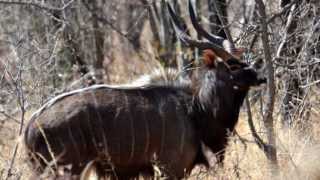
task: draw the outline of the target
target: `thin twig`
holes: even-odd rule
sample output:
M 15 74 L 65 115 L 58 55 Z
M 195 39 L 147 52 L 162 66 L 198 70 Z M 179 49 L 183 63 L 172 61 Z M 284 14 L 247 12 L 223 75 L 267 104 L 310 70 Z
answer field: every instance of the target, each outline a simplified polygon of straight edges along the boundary
M 315 80 L 317 81 L 314 81 L 310 83 L 305 85 L 301 85 L 300 88 L 308 88 L 309 87 L 317 84 L 320 83 L 320 80 Z
M 282 15 L 295 4 L 298 0 L 295 0 L 293 1 L 289 4 L 284 7 L 281 11 L 275 14 L 266 21 L 266 24 L 269 24 L 273 22 L 276 18 L 281 16 Z M 249 49 L 252 49 L 254 45 L 254 44 L 256 41 L 259 33 L 255 33 L 255 34 L 251 43 Z M 256 32 L 260 30 L 258 29 L 262 29 L 261 28 L 260 24 L 259 26 L 256 26 L 252 31 L 252 32 Z
M 4 111 L 0 111 L 0 115 L 1 114 L 7 118 L 8 119 L 10 119 L 19 124 L 20 124 L 20 121 L 15 118 Z
M 25 5 L 34 6 L 34 7 L 48 11 L 62 11 L 64 10 L 72 4 L 74 0 L 71 0 L 63 5 L 62 7 L 56 7 L 46 4 L 41 3 L 41 4 L 36 1 L 35 2 L 24 0 L 25 1 L 11 0 L 0 0 L 0 4 L 13 5 Z
M 97 13 L 97 10 L 96 10 L 89 5 L 85 0 L 82 0 L 82 2 L 86 8 L 91 14 L 93 18 L 94 18 L 103 24 L 109 26 L 110 28 L 121 36 L 125 39 L 132 45 L 135 43 L 135 40 L 131 39 L 129 35 L 130 35 L 129 32 L 122 32 L 122 30 L 116 27 L 112 22 L 102 15 Z M 139 52 L 137 49 L 133 48 L 137 53 L 137 55 L 142 59 L 146 59 L 139 53 L 142 52 L 146 54 L 151 57 L 154 56 L 147 51 L 147 50 L 142 47 L 139 47 Z
M 221 6 L 218 6 L 215 0 L 212 1 L 212 2 L 216 10 L 217 14 L 218 17 L 222 25 L 222 26 L 227 38 L 229 41 L 232 47 L 230 48 L 235 49 L 235 47 L 233 39 L 229 30 L 226 25 L 227 24 L 222 16 L 222 13 L 220 8 L 219 7 Z
M 267 145 L 258 134 L 253 123 L 252 113 L 249 100 L 247 96 L 245 99 L 245 101 L 247 108 L 248 121 L 249 127 L 253 137 L 254 137 L 254 140 L 261 150 L 262 149 L 267 149 Z
M 281 9 L 281 11 L 275 14 L 266 21 L 267 24 L 269 24 L 274 21 L 277 17 L 281 17 L 284 13 L 286 13 L 288 9 L 289 9 L 300 0 L 295 0 L 291 2 Z
M 17 79 L 15 80 L 12 75 L 12 74 L 8 72 L 9 76 L 11 79 L 12 83 L 14 86 L 15 91 L 18 105 L 19 105 L 21 113 L 20 121 L 20 125 L 19 129 L 18 136 L 21 136 L 22 135 L 24 123 L 25 119 L 24 120 L 25 112 L 25 99 L 22 82 L 23 82 L 22 78 L 23 66 L 23 61 L 20 59 L 19 69 Z M 5 180 L 7 180 L 11 177 L 12 173 L 11 173 L 14 166 L 14 164 L 17 154 L 20 142 L 17 142 L 15 145 L 14 150 L 7 173 Z

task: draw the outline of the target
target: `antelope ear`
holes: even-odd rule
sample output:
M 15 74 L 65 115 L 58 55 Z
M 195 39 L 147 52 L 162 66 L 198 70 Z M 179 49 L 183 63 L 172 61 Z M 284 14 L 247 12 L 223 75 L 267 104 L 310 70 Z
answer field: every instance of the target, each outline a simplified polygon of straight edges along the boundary
M 204 50 L 202 55 L 203 57 L 203 61 L 205 65 L 209 68 L 214 68 L 216 66 L 215 62 L 218 58 L 216 54 L 213 50 L 209 49 L 205 49 L 207 50 Z

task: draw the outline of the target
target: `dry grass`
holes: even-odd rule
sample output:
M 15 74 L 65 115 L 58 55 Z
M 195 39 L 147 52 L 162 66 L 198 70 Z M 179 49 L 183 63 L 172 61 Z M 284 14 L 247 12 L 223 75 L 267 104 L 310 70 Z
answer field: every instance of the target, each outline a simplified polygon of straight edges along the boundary
M 18 137 L 18 132 L 19 124 L 13 121 L 8 119 L 3 125 L 4 126 L 0 126 L 0 138 L 1 136 L 0 143 L 0 180 L 4 179 L 7 175 L 7 171 L 10 163 L 11 163 L 12 155 L 16 144 L 19 144 L 19 148 L 14 165 L 14 167 L 12 171 L 12 178 L 9 179 L 29 179 L 31 172 L 25 159 L 24 149 L 22 141 L 22 137 Z M 26 113 L 26 118 L 30 117 L 30 113 Z
M 268 161 L 263 153 L 253 141 L 246 119 L 246 115 L 242 112 L 237 129 L 238 134 L 247 142 L 244 143 L 240 141 L 238 136 L 234 136 L 230 137 L 229 145 L 226 153 L 225 166 L 222 168 L 213 168 L 206 172 L 203 168 L 197 167 L 188 179 L 255 179 L 259 180 L 266 179 L 271 179 L 269 172 L 270 167 Z M 293 180 L 304 179 L 313 180 L 320 179 L 320 145 L 317 141 L 318 137 L 318 133 L 306 132 L 302 132 L 302 130 L 296 127 L 289 129 L 282 129 L 278 123 L 276 128 L 277 140 L 277 145 L 280 170 L 279 179 L 289 179 Z M 17 132 L 18 124 L 12 121 L 6 121 L 0 129 L 1 140 L 0 141 L 0 179 L 4 178 L 10 161 L 14 145 L 19 141 L 19 137 L 16 136 Z M 20 148 L 13 171 L 13 175 L 11 179 L 29 179 L 31 173 L 25 160 L 25 155 L 23 152 L 23 147 Z M 316 113 L 312 113 L 312 119 L 315 125 L 313 128 L 319 127 L 319 124 L 316 124 L 318 117 Z M 255 123 L 258 130 L 262 130 L 261 123 L 257 117 Z M 260 131 L 260 136 L 264 134 Z
M 264 154 L 253 141 L 249 128 L 247 124 L 246 117 L 242 114 L 240 121 L 237 127 L 237 132 L 246 142 L 241 142 L 238 136 L 230 137 L 229 145 L 227 149 L 225 163 L 224 167 L 213 169 L 208 172 L 201 172 L 199 175 L 199 169 L 193 171 L 193 174 L 190 179 L 216 179 L 248 179 L 263 180 L 274 179 L 270 173 L 270 166 L 268 161 Z M 277 179 L 284 179 L 297 180 L 302 179 L 315 180 L 320 179 L 320 144 L 316 141 L 318 134 L 313 134 L 310 132 L 302 132 L 301 128 L 294 127 L 290 129 L 284 129 L 277 125 L 276 129 L 277 139 L 278 161 L 279 161 L 280 173 Z M 257 129 L 264 129 L 259 127 L 259 123 L 255 122 Z M 314 120 L 318 118 L 317 116 L 313 116 Z M 263 132 L 259 134 L 263 137 Z

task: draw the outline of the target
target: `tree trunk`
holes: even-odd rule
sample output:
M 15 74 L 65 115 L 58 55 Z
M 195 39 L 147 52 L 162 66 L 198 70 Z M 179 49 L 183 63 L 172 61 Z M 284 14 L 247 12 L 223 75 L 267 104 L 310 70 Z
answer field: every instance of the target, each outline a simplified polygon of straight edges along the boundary
M 273 113 L 274 109 L 276 91 L 275 90 L 275 86 L 274 71 L 272 59 L 271 55 L 269 39 L 268 32 L 267 18 L 265 6 L 262 0 L 256 0 L 257 5 L 258 9 L 258 13 L 260 16 L 261 28 L 262 34 L 261 32 L 261 37 L 264 53 L 266 63 L 267 73 L 267 97 L 266 108 L 264 114 L 263 120 L 267 131 L 267 135 L 268 143 L 270 148 L 265 149 L 265 153 L 270 162 L 270 167 L 272 175 L 277 176 L 279 175 L 279 168 L 277 156 L 276 141 L 274 127 Z

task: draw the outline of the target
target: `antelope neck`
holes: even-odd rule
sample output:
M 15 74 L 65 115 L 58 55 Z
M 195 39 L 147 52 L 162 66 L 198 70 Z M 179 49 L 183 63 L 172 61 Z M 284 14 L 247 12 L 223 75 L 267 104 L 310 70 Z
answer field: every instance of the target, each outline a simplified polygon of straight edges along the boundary
M 204 141 L 207 146 L 212 147 L 210 145 L 219 134 L 225 134 L 233 131 L 236 124 L 238 120 L 240 108 L 248 91 L 249 90 L 235 90 L 232 85 L 227 82 L 218 79 L 215 72 L 211 71 L 207 71 L 204 75 L 203 80 L 201 80 L 195 95 L 193 105 L 193 118 L 198 129 L 200 135 Z

